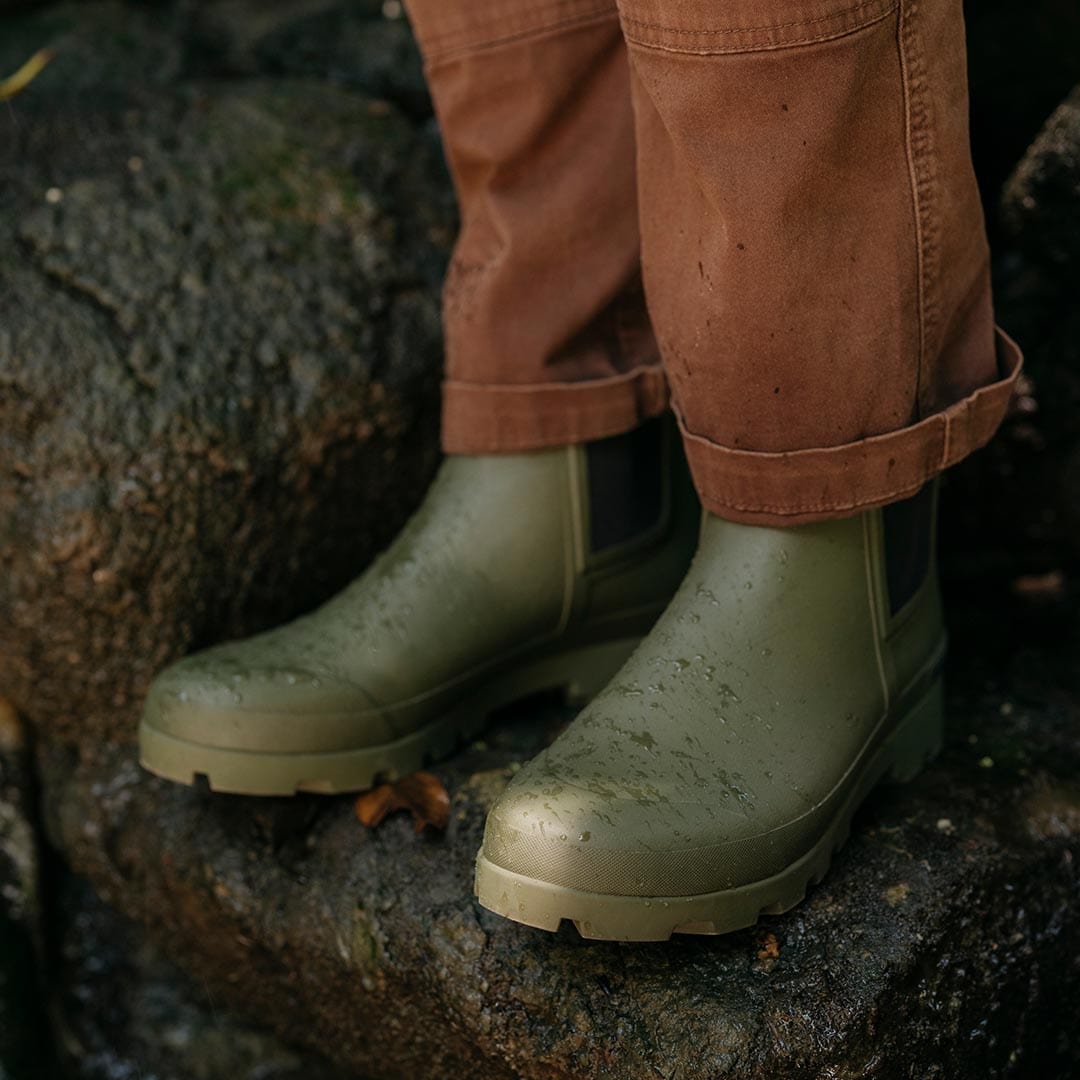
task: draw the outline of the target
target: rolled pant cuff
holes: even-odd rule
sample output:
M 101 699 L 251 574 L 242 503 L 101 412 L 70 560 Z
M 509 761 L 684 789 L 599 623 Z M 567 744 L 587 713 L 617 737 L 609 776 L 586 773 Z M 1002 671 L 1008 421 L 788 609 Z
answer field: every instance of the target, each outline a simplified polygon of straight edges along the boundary
M 1006 414 L 1023 359 L 1018 347 L 1001 329 L 997 330 L 998 369 L 1003 377 L 945 409 L 901 430 L 839 446 L 782 453 L 754 452 L 731 449 L 687 430 L 681 416 L 679 421 L 691 470 L 705 510 L 725 519 L 760 526 L 790 526 L 845 516 L 900 500 L 918 491 L 927 481 L 988 442 Z
M 594 440 L 629 431 L 645 420 L 663 413 L 668 407 L 668 385 L 661 366 L 649 364 L 623 374 L 578 382 L 518 385 L 473 383 L 448 379 L 443 385 L 442 445 L 445 453 L 470 455 L 535 450 Z

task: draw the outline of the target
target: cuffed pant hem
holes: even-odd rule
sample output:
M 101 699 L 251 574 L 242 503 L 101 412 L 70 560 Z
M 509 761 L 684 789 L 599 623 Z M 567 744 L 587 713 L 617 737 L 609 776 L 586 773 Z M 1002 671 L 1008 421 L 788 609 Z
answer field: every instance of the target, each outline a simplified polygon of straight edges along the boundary
M 687 456 L 705 510 L 725 519 L 758 526 L 789 526 L 842 517 L 891 503 L 912 495 L 930 479 L 988 442 L 1005 416 L 1023 362 L 1019 348 L 1000 328 L 997 332 L 998 367 L 1002 377 L 942 411 L 901 430 L 839 446 L 782 453 L 752 452 L 729 448 L 688 430 L 679 415 Z
M 660 365 L 646 365 L 616 376 L 566 383 L 516 385 L 471 383 L 448 379 L 443 386 L 442 445 L 446 453 L 467 455 L 520 452 L 574 444 L 620 434 L 665 411 L 668 406 L 667 382 Z

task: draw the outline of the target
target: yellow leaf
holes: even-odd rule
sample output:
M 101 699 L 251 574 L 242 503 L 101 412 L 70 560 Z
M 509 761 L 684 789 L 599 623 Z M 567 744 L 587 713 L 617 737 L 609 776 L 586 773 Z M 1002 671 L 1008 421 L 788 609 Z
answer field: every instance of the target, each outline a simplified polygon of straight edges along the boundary
M 0 80 L 0 101 L 12 98 L 21 91 L 36 78 L 52 59 L 54 55 L 51 50 L 41 50 L 33 56 L 12 76 L 4 80 Z

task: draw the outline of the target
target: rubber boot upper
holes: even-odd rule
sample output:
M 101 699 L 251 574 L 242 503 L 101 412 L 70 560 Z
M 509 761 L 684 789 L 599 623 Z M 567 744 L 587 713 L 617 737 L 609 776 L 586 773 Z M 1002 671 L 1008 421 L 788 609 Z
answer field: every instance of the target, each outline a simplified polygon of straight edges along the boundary
M 594 555 L 589 548 L 589 479 L 584 449 L 575 447 L 526 454 L 447 458 L 421 507 L 391 547 L 359 579 L 318 610 L 268 633 L 207 649 L 173 665 L 157 679 L 148 698 L 143 729 L 145 750 L 151 736 L 222 750 L 282 754 L 329 754 L 398 741 L 444 713 L 471 689 L 522 662 L 608 639 L 639 639 L 662 610 L 689 562 L 700 517 L 674 437 L 664 438 L 666 468 L 659 514 L 647 529 Z
M 900 713 L 938 677 L 945 641 L 935 574 L 931 572 L 899 612 L 891 611 L 886 591 L 880 511 L 856 517 L 788 529 L 750 527 L 708 517 L 694 564 L 665 613 L 613 681 L 551 745 L 518 773 L 490 812 L 480 859 L 494 867 L 559 887 L 615 896 L 675 897 L 736 888 L 774 876 L 806 853 L 838 812 Z

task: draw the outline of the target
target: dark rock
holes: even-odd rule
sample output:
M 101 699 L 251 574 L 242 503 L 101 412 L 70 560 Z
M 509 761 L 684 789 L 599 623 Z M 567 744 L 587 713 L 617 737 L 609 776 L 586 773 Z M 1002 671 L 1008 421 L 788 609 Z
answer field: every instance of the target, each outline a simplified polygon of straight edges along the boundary
M 1076 304 L 1080 275 L 1080 87 L 1054 110 L 1009 178 L 1001 195 L 995 190 L 991 207 L 1000 223 L 995 248 L 995 300 L 999 322 L 1018 340 L 1025 352 L 1025 371 L 1011 417 L 990 447 L 947 474 L 945 509 L 946 564 L 953 575 L 975 580 L 991 571 L 999 577 L 1050 573 L 1075 564 L 1080 552 L 1080 305 Z M 1074 56 L 1080 47 L 1080 9 L 1073 6 L 1061 17 L 1059 30 Z M 1050 34 L 1045 18 L 1035 18 L 1027 28 L 1027 33 Z M 1018 8 L 1010 15 L 1000 11 L 1001 18 L 1022 18 Z M 1016 84 L 1009 84 L 1009 93 L 1026 100 L 1027 94 L 1016 94 Z
M 1005 434 L 980 461 L 984 464 L 982 488 L 969 502 L 982 523 L 969 522 L 968 537 L 975 528 L 996 547 L 1009 546 L 1029 562 L 1024 572 L 1042 572 L 1080 556 L 1080 308 L 1076 300 L 1080 277 L 1080 87 L 1055 110 L 1007 182 L 1001 201 L 1002 230 L 997 249 L 996 300 L 999 318 L 1022 345 L 1026 354 L 1026 374 L 1017 408 Z M 1009 493 L 999 491 L 1002 480 Z
M 1077 87 L 1052 115 L 1012 175 L 1005 189 L 1003 203 L 1005 221 L 1027 255 L 1035 262 L 1053 267 L 1063 277 L 1063 286 L 1074 290 L 1080 282 L 1080 87 Z
M 65 875 L 59 883 L 56 902 L 58 961 L 52 974 L 65 1051 L 64 1074 L 66 1080 L 271 1080 L 359 1080 L 353 1072 L 345 1074 L 309 1052 L 299 1052 L 217 1006 L 210 988 L 191 980 L 146 939 L 145 931 L 102 903 L 82 881 Z
M 952 742 L 944 758 L 914 785 L 874 796 L 828 878 L 798 910 L 723 939 L 677 939 L 665 945 L 627 946 L 582 942 L 570 928 L 555 936 L 513 924 L 480 910 L 471 896 L 471 871 L 487 807 L 512 770 L 564 716 L 550 709 L 519 710 L 482 744 L 439 769 L 453 795 L 451 823 L 445 837 L 416 836 L 406 815 L 391 819 L 373 834 L 359 826 L 349 799 L 247 800 L 174 787 L 143 776 L 126 750 L 96 768 L 74 768 L 65 757 L 50 756 L 44 775 L 68 797 L 53 804 L 55 837 L 110 903 L 148 922 L 176 955 L 231 1005 L 373 1077 L 681 1078 L 940 1077 L 1072 1076 L 1080 1064 L 1073 1012 L 1080 989 L 1080 787 L 1080 750 L 1070 698 L 1029 655 L 995 669 L 1000 684 L 984 693 L 990 667 L 957 672 Z
M 1080 54 L 1080 7 L 1072 0 L 1031 0 L 1021 5 L 1012 0 L 964 0 L 968 31 L 969 80 L 971 91 L 971 129 L 975 162 L 986 205 L 993 210 L 1003 183 L 1048 116 L 1077 80 L 1076 56 Z
M 47 739 L 63 739 L 87 752 L 133 736 L 137 702 L 149 678 L 165 661 L 203 643 L 279 620 L 337 590 L 393 534 L 422 493 L 435 462 L 440 351 L 437 293 L 453 222 L 442 160 L 430 133 L 385 102 L 314 81 L 250 79 L 213 85 L 184 79 L 178 9 L 105 4 L 55 8 L 17 21 L 0 46 L 0 63 L 46 37 L 45 24 L 64 27 L 58 58 L 0 121 L 0 353 L 0 684 Z M 103 73 L 100 93 L 87 88 L 87 71 Z
M 380 0 L 350 3 L 337 0 L 269 6 L 256 0 L 231 0 L 227 3 L 204 3 L 199 6 L 187 57 L 194 68 L 222 74 L 249 75 L 254 72 L 276 75 L 314 77 L 389 100 L 418 118 L 430 116 L 432 107 L 422 70 L 421 58 L 399 3 L 387 7 L 392 17 L 385 17 Z
M 52 1065 L 43 1000 L 41 962 L 42 902 L 41 897 L 39 848 L 35 817 L 34 785 L 25 733 L 11 705 L 0 697 L 0 1080 L 30 1080 L 49 1076 Z
M 1012 415 L 990 447 L 947 474 L 943 515 L 946 565 L 950 573 L 966 581 L 1052 572 L 1080 556 L 1080 470 L 1075 449 L 1080 440 L 1080 310 L 1077 306 L 1075 279 L 1042 257 L 1056 245 L 1076 243 L 1076 204 L 1059 188 L 1030 221 L 1016 209 L 1017 180 L 1008 183 L 1009 195 L 1002 209 L 1002 189 L 1051 114 L 1077 81 L 1076 57 L 1080 54 L 1080 7 L 1072 0 L 1036 0 L 1022 5 L 1009 0 L 966 0 L 973 154 L 994 251 L 995 302 L 999 323 L 1018 340 L 1025 353 L 1026 374 Z M 1039 175 L 1029 156 L 1021 171 L 1026 183 Z

